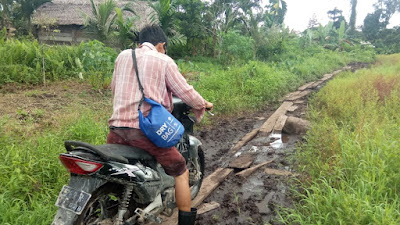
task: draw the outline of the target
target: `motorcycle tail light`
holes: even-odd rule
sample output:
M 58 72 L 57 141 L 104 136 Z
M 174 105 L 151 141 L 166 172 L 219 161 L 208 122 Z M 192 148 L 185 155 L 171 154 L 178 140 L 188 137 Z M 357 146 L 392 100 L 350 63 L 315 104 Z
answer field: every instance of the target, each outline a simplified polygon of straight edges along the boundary
M 93 173 L 100 169 L 103 165 L 103 164 L 95 162 L 83 160 L 75 157 L 72 157 L 64 155 L 60 155 L 59 158 L 63 165 L 67 168 L 70 173 L 85 175 Z

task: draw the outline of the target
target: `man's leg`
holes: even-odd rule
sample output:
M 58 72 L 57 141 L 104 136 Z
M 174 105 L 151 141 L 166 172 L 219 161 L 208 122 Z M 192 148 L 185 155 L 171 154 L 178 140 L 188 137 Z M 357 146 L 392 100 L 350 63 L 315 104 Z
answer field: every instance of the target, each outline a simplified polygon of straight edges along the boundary
M 189 212 L 191 211 L 191 197 L 189 185 L 189 173 L 187 169 L 182 175 L 178 176 L 175 177 L 175 193 L 176 203 L 179 210 Z

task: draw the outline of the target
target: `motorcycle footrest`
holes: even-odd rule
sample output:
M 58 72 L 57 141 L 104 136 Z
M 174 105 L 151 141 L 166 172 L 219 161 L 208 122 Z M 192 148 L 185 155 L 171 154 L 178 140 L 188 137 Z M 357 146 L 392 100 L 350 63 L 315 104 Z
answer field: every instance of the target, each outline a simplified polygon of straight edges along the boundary
M 162 219 L 159 217 L 152 214 L 150 214 L 146 212 L 142 209 L 140 208 L 136 208 L 136 210 L 134 211 L 136 215 L 138 215 L 140 217 L 150 221 L 155 222 L 159 224 L 161 224 L 162 223 Z

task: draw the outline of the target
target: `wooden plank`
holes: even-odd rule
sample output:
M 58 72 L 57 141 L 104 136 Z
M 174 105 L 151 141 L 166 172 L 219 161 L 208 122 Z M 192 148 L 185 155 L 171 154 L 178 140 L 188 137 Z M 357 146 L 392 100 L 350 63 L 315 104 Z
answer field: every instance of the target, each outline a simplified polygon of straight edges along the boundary
M 236 175 L 241 177 L 244 178 L 248 177 L 250 175 L 254 172 L 261 167 L 266 165 L 274 161 L 272 160 L 270 160 L 252 167 L 242 171 L 236 174 Z
M 267 120 L 261 127 L 259 131 L 265 134 L 266 133 L 270 133 L 273 129 L 277 120 L 278 120 L 280 116 L 286 114 L 288 108 L 290 108 L 293 104 L 293 102 L 291 102 L 285 101 Z
M 203 183 L 201 188 L 198 194 L 195 199 L 192 200 L 192 207 L 196 207 L 200 205 L 204 199 L 208 197 L 220 184 L 227 176 L 233 172 L 233 169 L 225 168 L 219 168 L 203 180 Z M 178 223 L 178 210 L 175 210 L 175 211 L 171 217 L 162 217 L 163 219 L 162 225 L 177 225 Z M 155 223 L 153 223 L 149 225 L 155 225 Z
M 299 91 L 303 91 L 311 86 L 314 82 L 311 82 L 307 83 L 303 85 L 297 89 Z
M 319 82 L 315 82 L 312 86 L 312 88 L 316 88 L 317 87 L 323 83 L 325 82 L 323 81 L 317 81 Z
M 333 74 L 326 74 L 319 80 L 325 81 L 333 77 Z
M 211 192 L 215 190 L 226 177 L 233 172 L 233 169 L 227 168 L 219 168 L 214 172 L 210 175 L 204 179 L 202 186 L 196 198 L 192 200 L 192 205 L 193 207 L 197 207 L 204 199 L 208 197 Z
M 258 134 L 259 130 L 260 129 L 254 129 L 254 130 L 248 133 L 230 150 L 232 156 L 233 155 L 237 152 L 237 151 L 251 140 Z
M 204 203 L 199 206 L 197 213 L 198 215 L 203 214 L 212 210 L 216 209 L 220 207 L 220 204 L 214 201 L 209 203 Z
M 302 104 L 306 102 L 303 100 L 297 100 L 293 102 L 295 103 L 293 104 Z
M 275 131 L 282 131 L 288 117 L 289 116 L 283 115 L 281 115 L 275 124 L 274 128 L 272 129 Z
M 250 166 L 254 161 L 256 157 L 256 155 L 254 154 L 244 154 L 242 155 L 241 155 L 231 162 L 229 165 L 230 168 L 235 168 L 242 169 L 249 168 Z
M 334 75 L 334 76 L 342 72 L 342 70 L 340 69 L 338 70 L 337 70 L 331 73 Z
M 289 97 L 291 98 L 285 99 L 289 101 L 294 101 L 303 97 L 307 95 L 311 92 L 310 90 L 307 90 L 303 91 L 300 93 L 294 96 Z M 315 85 L 314 83 L 313 85 Z
M 293 173 L 289 171 L 284 170 L 280 170 L 268 168 L 267 168 L 263 171 L 269 175 L 287 176 L 297 176 L 300 174 Z
M 289 108 L 288 109 L 289 112 L 293 112 L 299 107 L 296 105 L 294 105 Z

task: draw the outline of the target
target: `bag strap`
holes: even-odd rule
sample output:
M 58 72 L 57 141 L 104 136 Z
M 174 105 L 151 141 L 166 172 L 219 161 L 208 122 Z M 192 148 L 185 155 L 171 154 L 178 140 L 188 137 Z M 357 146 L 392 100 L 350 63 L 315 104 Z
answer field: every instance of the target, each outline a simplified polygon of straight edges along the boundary
M 139 76 L 137 64 L 136 58 L 135 49 L 132 49 L 132 56 L 134 68 L 136 73 L 139 87 L 139 89 L 142 93 L 142 98 L 139 103 L 138 110 L 140 110 L 142 104 L 145 98 L 144 89 L 140 81 Z

